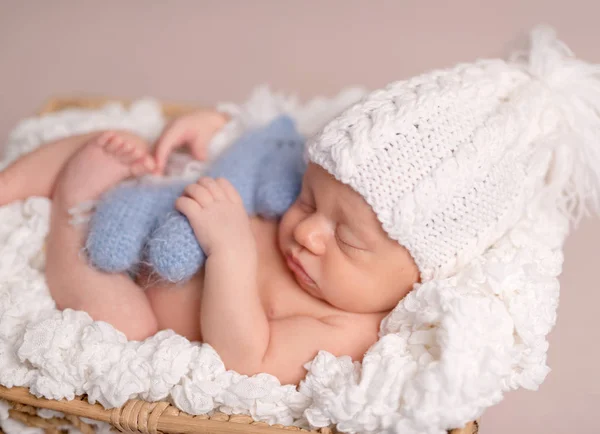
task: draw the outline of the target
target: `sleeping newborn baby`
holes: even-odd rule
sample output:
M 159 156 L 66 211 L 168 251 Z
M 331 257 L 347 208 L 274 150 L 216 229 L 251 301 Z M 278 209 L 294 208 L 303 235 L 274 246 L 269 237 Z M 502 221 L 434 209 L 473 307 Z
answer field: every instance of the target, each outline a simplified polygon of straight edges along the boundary
M 492 246 L 538 205 L 576 221 L 592 206 L 600 209 L 600 153 L 598 148 L 600 101 L 598 67 L 575 59 L 551 33 L 543 29 L 532 35 L 532 59 L 481 61 L 396 82 L 366 97 L 329 123 L 307 146 L 309 162 L 298 198 L 279 221 L 248 216 L 238 192 L 226 179 L 203 178 L 187 186 L 175 206 L 186 217 L 207 259 L 201 269 L 183 285 L 154 282 L 151 272 L 141 273 L 133 280 L 127 275 L 102 273 L 89 265 L 82 253 L 87 227 L 71 224 L 71 209 L 94 200 L 121 181 L 144 173 L 161 172 L 171 150 L 186 143 L 196 158 L 204 158 L 207 142 L 228 120 L 217 111 L 200 111 L 180 118 L 167 127 L 152 156 L 145 141 L 127 132 L 99 132 L 59 140 L 22 157 L 0 174 L 0 205 L 34 195 L 52 197 L 51 219 L 46 251 L 46 279 L 57 307 L 87 311 L 93 319 L 109 322 L 131 339 L 144 339 L 162 329 L 171 329 L 191 340 L 207 342 L 218 352 L 227 368 L 248 375 L 264 372 L 275 375 L 283 383 L 298 383 L 305 375 L 304 365 L 321 350 L 359 360 L 378 337 L 380 322 L 410 290 L 431 282 L 449 291 L 450 298 L 438 300 L 443 309 L 463 308 L 452 304 L 457 292 L 468 293 L 475 282 L 461 282 L 460 270 L 471 265 L 476 276 L 483 253 Z M 415 315 L 415 322 L 440 325 L 437 340 L 455 332 L 415 299 L 400 308 Z M 411 333 L 412 323 L 386 324 L 417 343 L 423 338 Z M 432 291 L 420 295 L 443 298 L 444 292 Z M 543 225 L 548 215 L 538 216 Z
M 195 158 L 204 158 L 208 141 L 227 120 L 224 115 L 210 110 L 197 112 L 177 119 L 165 129 L 152 156 L 144 139 L 127 132 L 111 131 L 75 136 L 49 144 L 20 159 L 0 174 L 2 204 L 34 195 L 51 197 L 53 201 L 47 248 L 46 276 L 51 294 L 60 310 L 69 308 L 88 312 L 93 319 L 109 322 L 131 339 L 144 339 L 163 329 L 171 329 L 191 340 L 207 342 L 218 352 L 227 368 L 248 375 L 263 372 L 275 375 L 283 383 L 298 383 L 305 375 L 304 364 L 314 358 L 319 350 L 326 350 L 335 355 L 349 355 L 357 361 L 377 339 L 380 322 L 419 279 L 419 271 L 409 252 L 386 234 L 372 209 L 356 191 L 336 179 L 320 165 L 310 162 L 305 173 L 300 196 L 279 221 L 248 216 L 238 193 L 226 179 L 203 178 L 187 186 L 175 207 L 187 217 L 207 258 L 205 265 L 192 279 L 181 285 L 154 282 L 150 272 L 142 273 L 133 281 L 127 275 L 102 273 L 89 265 L 81 251 L 86 235 L 85 225 L 70 225 L 72 209 L 82 203 L 92 201 L 124 179 L 162 170 L 169 154 L 176 147 L 187 144 Z

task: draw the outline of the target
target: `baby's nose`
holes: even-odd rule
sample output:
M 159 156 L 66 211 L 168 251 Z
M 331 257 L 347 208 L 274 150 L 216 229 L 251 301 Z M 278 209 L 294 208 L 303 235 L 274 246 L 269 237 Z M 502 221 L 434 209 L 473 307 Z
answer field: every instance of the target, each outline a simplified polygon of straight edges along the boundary
M 318 215 L 313 215 L 306 218 L 297 225 L 294 231 L 294 237 L 299 244 L 316 255 L 321 255 L 325 253 L 327 239 L 332 232 L 326 220 Z

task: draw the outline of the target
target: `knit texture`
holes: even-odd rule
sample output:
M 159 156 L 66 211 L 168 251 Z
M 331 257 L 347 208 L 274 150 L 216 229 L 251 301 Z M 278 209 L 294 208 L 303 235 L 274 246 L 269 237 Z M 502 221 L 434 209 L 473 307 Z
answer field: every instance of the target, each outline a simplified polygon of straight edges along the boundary
M 176 199 L 180 196 L 188 182 L 184 181 L 166 185 L 143 185 L 133 184 L 120 186 L 107 193 L 97 205 L 96 210 L 92 218 L 86 245 L 86 249 L 91 263 L 98 269 L 109 272 L 121 272 L 130 271 L 135 273 L 137 266 L 143 261 L 142 253 L 152 231 L 156 229 L 161 218 L 173 211 Z
M 549 199 L 574 220 L 578 220 L 588 203 L 598 205 L 600 170 L 600 148 L 598 144 L 598 110 L 600 106 L 600 84 L 597 67 L 574 59 L 566 47 L 556 40 L 551 29 L 539 28 L 532 34 L 532 49 L 529 57 L 512 61 L 490 60 L 461 65 L 452 69 L 428 73 L 409 80 L 392 83 L 385 89 L 374 92 L 330 123 L 308 147 L 309 158 L 362 195 L 373 208 L 387 233 L 409 250 L 419 268 L 423 281 L 451 276 L 488 248 L 522 217 L 527 201 L 543 189 L 548 190 Z M 576 209 L 564 202 L 565 197 L 576 200 Z M 576 170 L 565 162 L 574 160 L 581 163 Z M 552 169 L 554 174 L 550 179 L 545 179 Z M 556 158 L 560 153 L 565 161 Z
M 145 261 L 163 279 L 173 282 L 186 281 L 201 268 L 206 258 L 186 217 L 174 209 L 174 203 L 190 181 L 179 181 L 166 184 L 150 184 L 144 183 L 120 186 L 111 191 L 102 198 L 92 219 L 86 246 L 91 263 L 96 267 L 106 272 L 119 272 L 128 271 L 135 273 L 140 263 Z M 228 179 L 239 193 L 249 215 L 260 215 L 267 218 L 276 218 L 284 213 L 295 200 L 300 190 L 305 164 L 303 157 L 304 140 L 295 129 L 294 122 L 287 116 L 280 116 L 264 127 L 256 129 L 242 136 L 214 161 L 204 175 L 215 178 L 220 177 Z

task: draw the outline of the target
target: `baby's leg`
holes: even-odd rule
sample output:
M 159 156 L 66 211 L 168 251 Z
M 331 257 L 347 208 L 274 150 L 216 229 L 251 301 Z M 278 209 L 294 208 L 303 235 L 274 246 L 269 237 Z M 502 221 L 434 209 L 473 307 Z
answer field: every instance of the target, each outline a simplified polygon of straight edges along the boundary
M 2 205 L 31 196 L 50 197 L 53 186 L 59 172 L 66 162 L 80 147 L 91 139 L 101 134 L 96 132 L 87 134 L 73 136 L 46 144 L 18 159 L 0 173 L 0 205 Z
M 139 160 L 147 156 L 147 149 L 142 149 L 143 142 L 130 141 L 125 137 L 121 146 L 112 146 L 120 140 L 111 140 L 106 143 L 92 140 L 75 153 L 60 172 L 54 187 L 50 229 L 47 246 L 46 277 L 51 294 L 60 309 L 70 308 L 88 312 L 93 319 L 106 321 L 121 331 L 130 339 L 141 340 L 157 332 L 157 321 L 143 290 L 124 274 L 105 274 L 94 269 L 87 264 L 85 256 L 81 252 L 85 241 L 86 231 L 85 225 L 74 226 L 69 223 L 70 217 L 68 211 L 79 203 L 96 199 L 100 194 L 124 179 L 140 171 Z
M 67 161 L 86 143 L 93 142 L 100 144 L 107 144 L 111 143 L 111 147 L 123 151 L 122 147 L 118 148 L 119 143 L 115 140 L 123 134 L 112 131 L 104 131 L 72 136 L 46 144 L 18 159 L 0 173 L 0 206 L 5 204 L 32 196 L 51 197 L 54 185 L 59 173 Z M 142 162 L 148 166 L 154 163 L 149 157 Z

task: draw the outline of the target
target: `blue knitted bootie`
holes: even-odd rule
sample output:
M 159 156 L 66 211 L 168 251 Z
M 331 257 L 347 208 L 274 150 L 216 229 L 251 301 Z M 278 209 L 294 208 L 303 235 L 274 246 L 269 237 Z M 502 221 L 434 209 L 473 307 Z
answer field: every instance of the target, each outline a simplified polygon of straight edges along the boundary
M 297 134 L 289 136 L 287 140 L 278 142 L 277 149 L 264 158 L 264 170 L 259 171 L 255 201 L 256 214 L 269 219 L 281 217 L 295 201 L 301 190 L 303 175 L 306 169 L 306 164 L 303 157 L 304 149 L 304 138 Z
M 147 242 L 147 260 L 155 272 L 163 279 L 175 283 L 187 280 L 195 274 L 205 262 L 206 257 L 200 246 L 189 222 L 185 216 L 177 211 L 171 211 L 162 220 Z
M 173 209 L 175 200 L 180 196 L 186 183 L 176 183 L 171 185 L 146 185 L 138 184 L 121 186 L 112 190 L 101 199 L 92 218 L 86 244 L 86 249 L 91 264 L 98 269 L 108 272 L 124 272 L 139 264 L 142 259 L 144 246 L 150 233 L 157 225 L 160 218 Z

